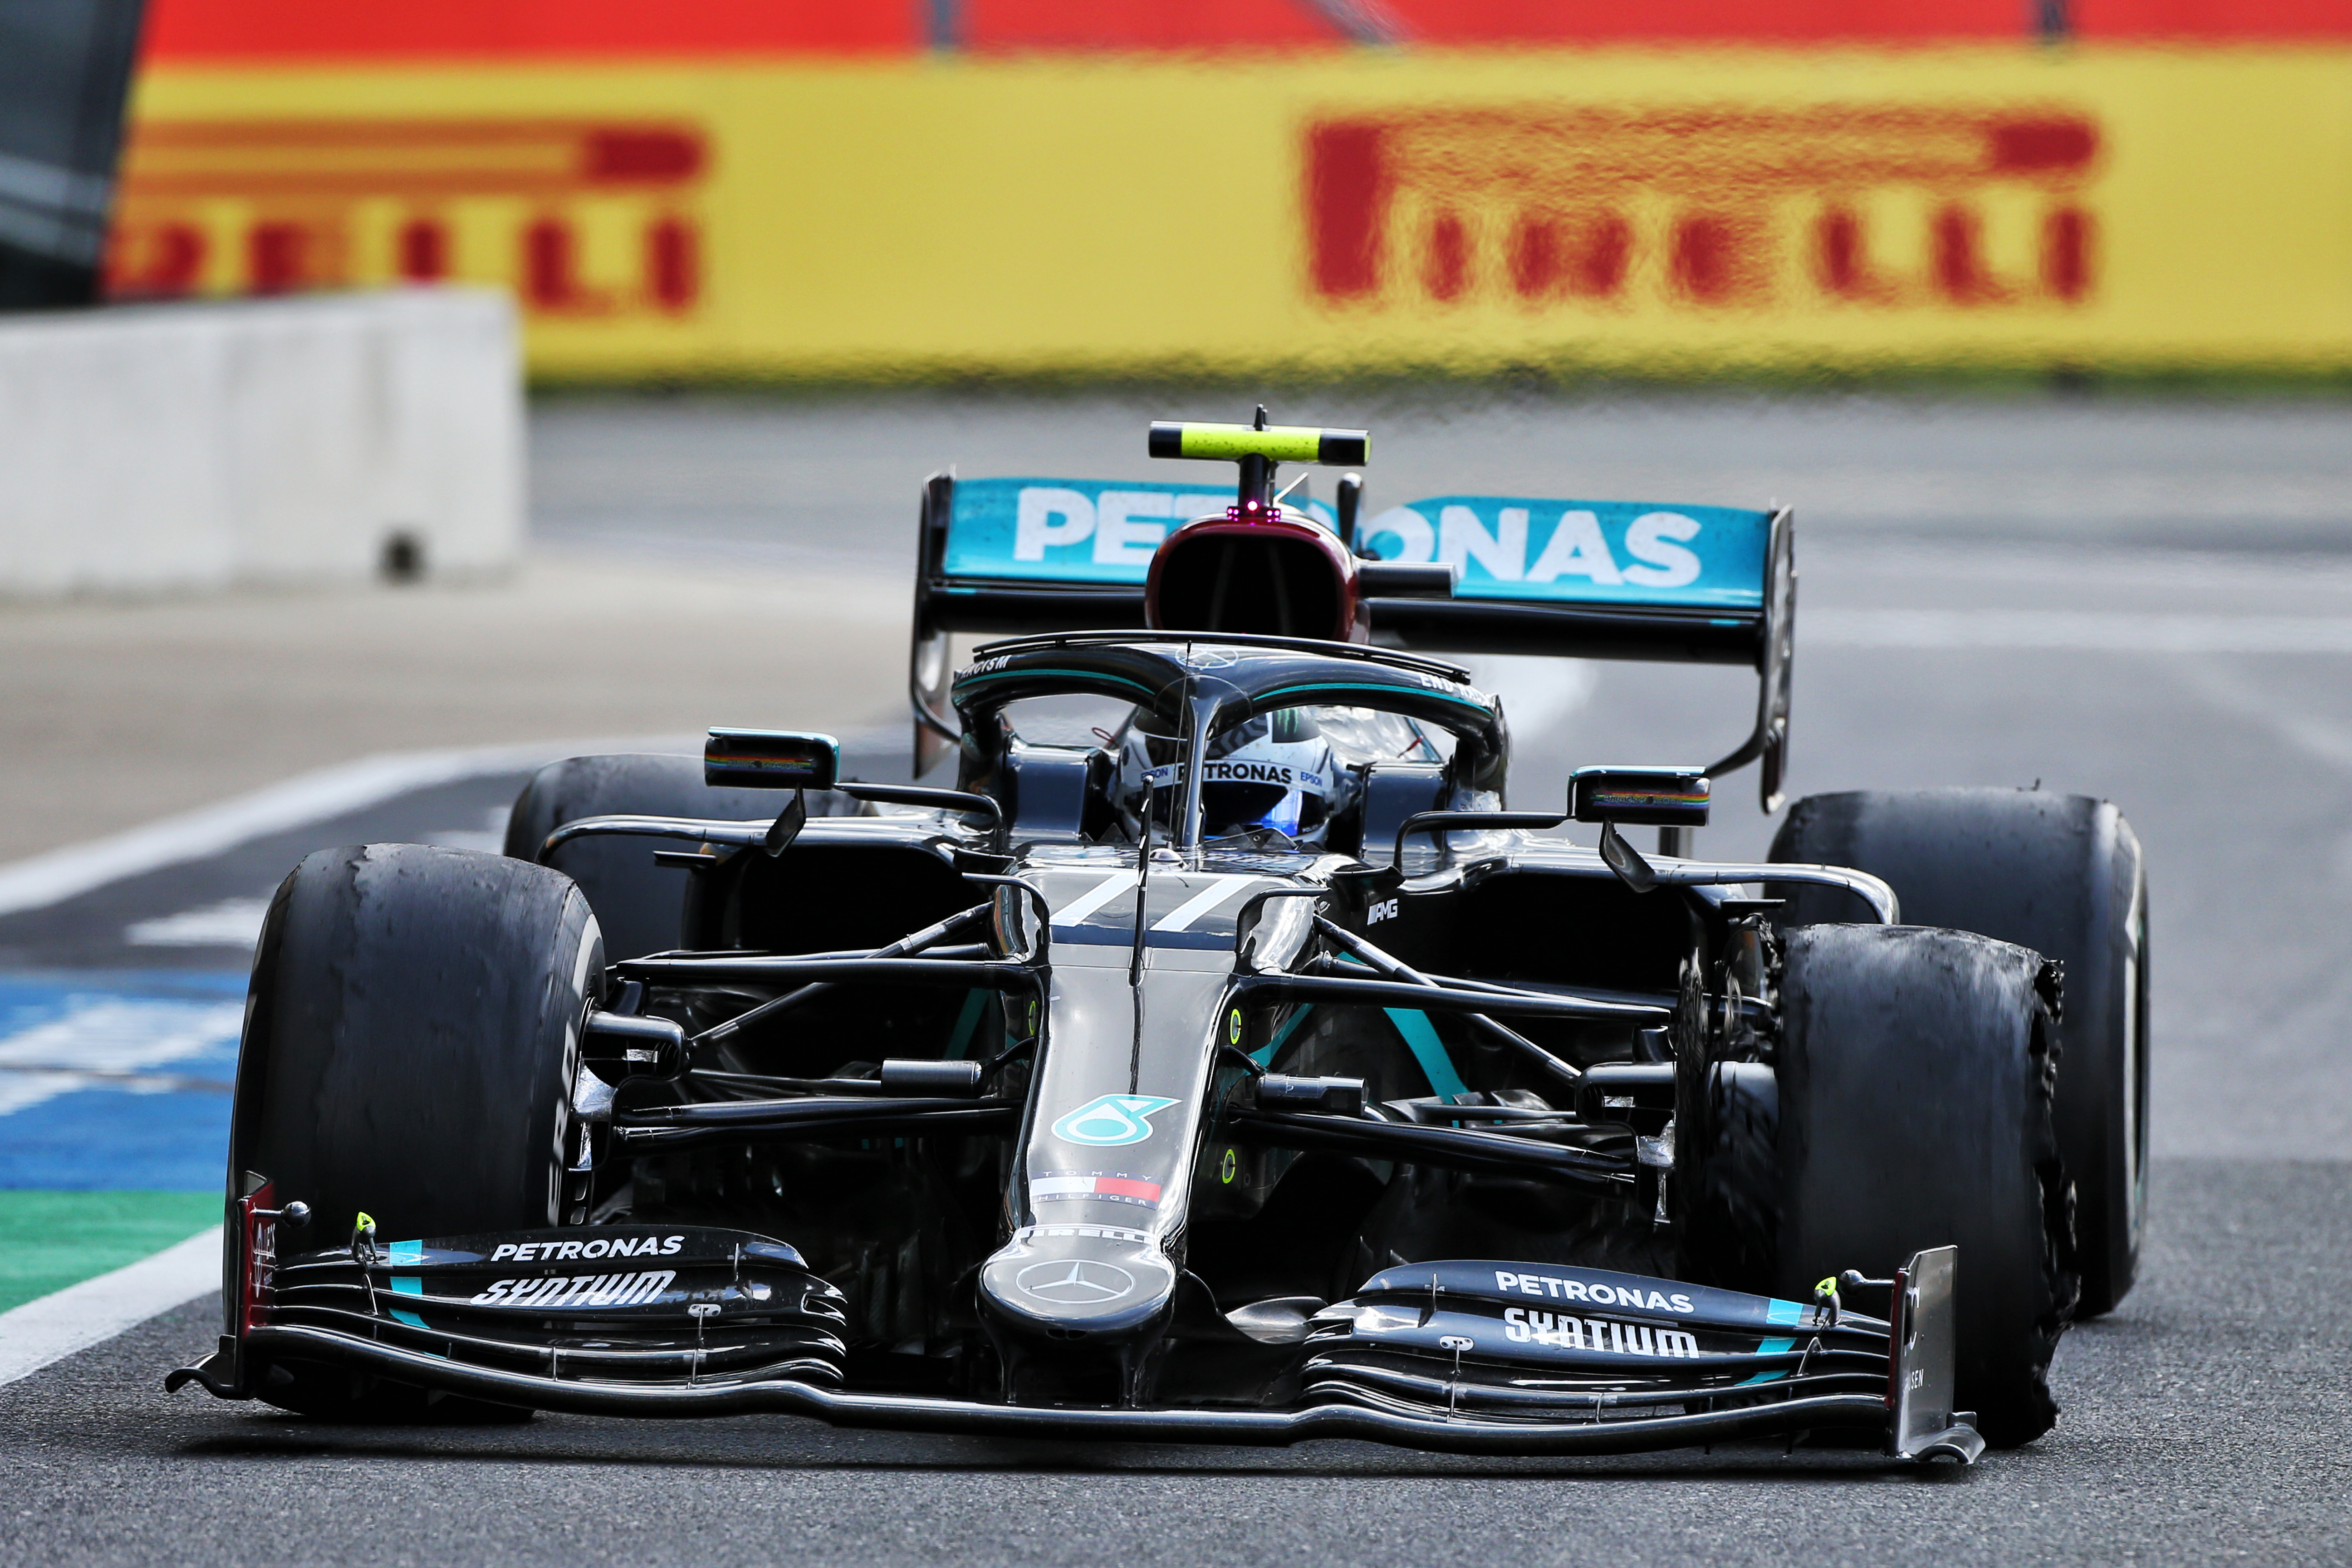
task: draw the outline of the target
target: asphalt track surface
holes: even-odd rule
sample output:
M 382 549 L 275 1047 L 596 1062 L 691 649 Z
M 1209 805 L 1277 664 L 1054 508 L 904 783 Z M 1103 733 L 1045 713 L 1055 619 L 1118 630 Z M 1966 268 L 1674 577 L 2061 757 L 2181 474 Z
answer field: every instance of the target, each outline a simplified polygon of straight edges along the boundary
M 1430 1565 L 1707 1563 L 2342 1563 L 2350 1401 L 2341 1359 L 2352 1321 L 2336 1270 L 2352 1235 L 2348 1167 L 2176 1161 L 2158 1174 L 2159 1237 L 2150 1282 L 2111 1321 L 2077 1330 L 2065 1344 L 2062 1431 L 1969 1471 L 1900 1469 L 1873 1457 L 1765 1446 L 1601 1461 L 1465 1461 L 1345 1442 L 1277 1450 L 1090 1447 L 835 1431 L 783 1418 L 653 1424 L 543 1415 L 524 1426 L 364 1429 L 320 1426 L 185 1394 L 168 1404 L 154 1389 L 155 1369 L 205 1347 L 212 1322 L 184 1310 L 0 1392 L 0 1562 L 667 1563 L 1259 1564 L 1280 1562 Z
M 207 1347 L 210 1309 L 184 1309 L 0 1391 L 0 1562 L 150 1562 L 1255 1563 L 1283 1558 L 1384 1563 L 2352 1561 L 2351 1071 L 2344 1056 L 2352 984 L 2340 942 L 2352 896 L 2352 416 L 2339 406 L 1769 405 L 1709 402 L 1602 408 L 1507 405 L 1399 440 L 1394 500 L 1450 488 L 1749 500 L 1759 488 L 1805 507 L 1792 791 L 1956 783 L 2080 790 L 2121 803 L 2153 866 L 2155 1230 L 2141 1284 L 2118 1311 L 2068 1336 L 2053 1375 L 2064 1413 L 2055 1433 L 1967 1472 L 1905 1472 L 1867 1456 L 1763 1447 L 1614 1461 L 1471 1463 L 1345 1443 L 1276 1451 L 1016 1444 L 843 1433 L 782 1418 L 656 1425 L 544 1415 L 524 1426 L 352 1430 L 158 1390 L 160 1372 Z M 914 479 L 953 456 L 968 472 L 1136 472 L 1118 451 L 1142 412 L 1213 416 L 1219 409 L 937 401 L 808 407 L 572 405 L 541 416 L 537 501 L 542 537 L 572 549 L 659 550 L 849 577 L 904 571 Z M 1728 671 L 1504 665 L 1481 671 L 1510 700 L 1520 745 L 1516 804 L 1551 798 L 1574 762 L 1705 760 L 1739 732 L 1747 693 Z M 41 963 L 108 963 L 109 931 L 265 887 L 295 843 L 92 894 L 47 927 L 10 916 L 0 943 Z M 485 796 L 393 804 L 331 837 L 415 832 L 495 808 Z M 1735 775 L 1701 849 L 1731 858 L 1759 853 L 1771 828 Z M 1475 469 L 1481 427 L 1511 437 L 1512 450 Z M 1339 423 L 1398 410 L 1276 410 Z M 1054 462 L 1052 423 L 1083 458 Z M 1536 447 L 1575 472 L 1545 478 Z M 232 965 L 234 948 L 186 960 Z

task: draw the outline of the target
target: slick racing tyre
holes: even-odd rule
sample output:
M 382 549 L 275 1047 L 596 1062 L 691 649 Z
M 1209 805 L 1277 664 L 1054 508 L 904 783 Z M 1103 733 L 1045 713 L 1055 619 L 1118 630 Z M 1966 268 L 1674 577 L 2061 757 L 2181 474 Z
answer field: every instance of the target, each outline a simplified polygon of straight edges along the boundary
M 583 817 L 612 815 L 643 815 L 744 821 L 773 818 L 791 798 L 785 791 L 709 787 L 703 783 L 701 758 L 683 755 L 624 753 L 576 757 L 542 766 L 518 797 L 509 817 L 503 851 L 509 857 L 536 863 L 540 847 L 557 826 Z M 573 879 L 584 892 L 604 934 L 608 959 L 616 962 L 683 946 L 685 909 L 691 872 L 658 865 L 652 857 L 657 848 L 688 849 L 687 843 L 636 837 L 580 838 L 560 847 L 548 863 Z M 806 802 L 811 816 L 852 815 L 865 808 L 836 792 L 817 792 Z
M 2140 847 L 2128 824 L 2111 804 L 2082 796 L 2000 789 L 1948 789 L 1912 792 L 1857 792 L 1806 797 L 1794 804 L 1772 847 L 1771 859 L 1851 867 L 1874 873 L 1895 888 L 1906 923 L 1972 931 L 2033 949 L 2063 965 L 2055 1118 L 2060 1150 L 2076 1186 L 2076 1237 L 2083 1274 L 2081 1315 L 2103 1314 L 2120 1303 L 2134 1281 L 2144 1233 L 2148 1083 L 2147 880 Z M 1858 903 L 1836 889 L 1790 887 L 1774 889 L 1790 897 L 1789 919 L 1797 923 L 1860 919 Z
M 374 845 L 316 851 L 279 886 L 267 915 L 254 968 L 234 1100 L 228 1177 L 232 1199 L 245 1192 L 249 1173 L 272 1182 L 278 1201 L 308 1204 L 312 1217 L 301 1231 L 281 1230 L 281 1251 L 308 1251 L 341 1245 L 364 1211 L 382 1242 L 581 1223 L 586 1191 L 566 1190 L 578 1134 L 569 1110 L 583 1020 L 602 983 L 603 950 L 596 922 L 579 888 L 560 873 L 498 856 L 415 845 Z M 308 1414 L 345 1418 L 404 1418 L 442 1403 L 417 1392 L 326 1366 L 288 1362 L 264 1370 L 255 1384 L 260 1398 Z M 462 1401 L 436 1416 L 466 1414 Z
M 1820 925 L 1790 932 L 1780 991 L 1777 1081 L 1778 1223 L 1772 1285 L 1781 1297 L 1805 1302 L 1815 1281 L 1853 1268 L 1879 1278 L 1922 1247 L 1958 1246 L 1957 1402 L 1979 1413 L 1979 1429 L 1993 1446 L 2021 1445 L 2049 1429 L 2057 1415 L 2045 1378 L 2055 1343 L 2071 1320 L 2077 1285 L 2067 1207 L 2069 1189 L 2052 1127 L 2053 1046 L 2041 955 L 1966 932 L 1899 927 Z

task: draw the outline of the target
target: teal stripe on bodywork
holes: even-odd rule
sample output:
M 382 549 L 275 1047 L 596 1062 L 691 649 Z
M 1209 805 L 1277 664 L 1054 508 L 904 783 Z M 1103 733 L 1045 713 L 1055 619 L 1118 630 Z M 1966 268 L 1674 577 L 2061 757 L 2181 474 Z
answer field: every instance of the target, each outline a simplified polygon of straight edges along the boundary
M 1262 704 L 1275 698 L 1302 691 L 1358 690 L 1388 693 L 1406 692 L 1411 694 L 1435 696 L 1490 715 L 1492 710 L 1487 705 L 1453 692 L 1432 688 L 1413 687 L 1385 683 L 1334 681 L 1312 683 L 1273 689 L 1257 695 L 1253 700 Z
M 1806 1309 L 1800 1304 L 1773 1299 L 1769 1301 L 1767 1318 L 1769 1324 L 1792 1326 L 1801 1323 Z M 1762 1354 L 1786 1353 L 1794 1348 L 1793 1338 L 1767 1339 L 1760 1343 L 1756 1353 Z M 1744 1381 L 1738 1386 L 1747 1386 L 1782 1379 L 1789 1375 L 1786 1369 L 1760 1373 Z
M 1384 1009 L 1428 1079 L 1433 1093 L 1444 1099 L 1468 1092 L 1427 1015 L 1419 1009 Z M 1339 962 L 1370 970 L 1354 954 L 1341 953 Z
M 422 1239 L 392 1242 L 387 1248 L 387 1260 L 394 1266 L 422 1263 L 425 1248 Z M 421 1278 L 410 1276 L 392 1278 L 391 1289 L 396 1295 L 423 1296 Z M 413 1313 L 394 1308 L 390 1314 L 397 1321 L 416 1327 L 426 1327 L 421 1318 Z
M 973 989 L 969 993 L 944 1053 L 945 1059 L 961 1059 L 971 1041 L 982 1017 L 990 993 Z
M 1468 1092 L 1427 1015 L 1421 1010 L 1396 1008 L 1383 1009 L 1425 1075 L 1434 1094 L 1445 1100 Z

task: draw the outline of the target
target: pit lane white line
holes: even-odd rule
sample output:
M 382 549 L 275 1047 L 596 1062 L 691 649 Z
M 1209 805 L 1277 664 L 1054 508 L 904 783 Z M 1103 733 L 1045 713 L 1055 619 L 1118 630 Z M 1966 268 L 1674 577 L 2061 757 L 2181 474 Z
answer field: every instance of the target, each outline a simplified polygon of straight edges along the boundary
M 270 901 L 265 899 L 229 899 L 166 916 L 134 922 L 125 928 L 121 939 L 127 946 L 210 946 L 256 948 Z
M 2339 655 L 2352 653 L 2352 616 L 2232 615 L 2056 610 L 1806 609 L 1800 604 L 1797 646 L 1897 649 L 2107 651 L 2130 653 Z
M 147 1088 L 151 1070 L 197 1058 L 226 1056 L 232 1063 L 245 1009 L 242 1001 L 109 996 L 94 985 L 91 994 L 68 997 L 61 1015 L 0 1038 L 0 1119 L 62 1096 L 95 1087 L 119 1087 L 137 1092 Z
M 106 1340 L 150 1318 L 218 1288 L 222 1270 L 222 1229 L 217 1226 L 151 1257 L 0 1313 L 0 1386 L 19 1380 L 62 1358 Z
M 699 739 L 635 737 L 625 740 L 556 742 L 380 754 L 305 773 L 252 793 L 110 836 L 0 866 L 0 915 L 45 907 L 114 881 L 224 851 L 252 838 L 361 810 L 412 791 L 485 774 L 529 769 L 562 757 L 593 752 L 699 749 Z

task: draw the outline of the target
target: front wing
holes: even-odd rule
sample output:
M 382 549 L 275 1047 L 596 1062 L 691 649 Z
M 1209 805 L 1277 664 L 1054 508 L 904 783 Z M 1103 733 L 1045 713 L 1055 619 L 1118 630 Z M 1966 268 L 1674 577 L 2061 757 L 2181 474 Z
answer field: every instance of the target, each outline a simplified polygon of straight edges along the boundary
M 842 1298 L 785 1246 L 758 1236 L 704 1228 L 602 1227 L 333 1248 L 279 1259 L 267 1191 L 237 1203 L 226 1292 L 231 1323 L 217 1352 L 166 1379 L 167 1391 L 196 1380 L 223 1398 L 255 1397 L 279 1362 L 324 1363 L 482 1402 L 560 1412 L 664 1417 L 785 1414 L 846 1426 L 962 1434 L 1262 1446 L 1343 1437 L 1455 1454 L 1560 1456 L 1620 1454 L 1833 1429 L 1876 1435 L 1890 1456 L 1974 1461 L 1984 1447 L 1969 1413 L 1953 1411 L 1955 1248 L 1916 1253 L 1895 1278 L 1893 1321 L 1662 1279 L 1544 1266 L 1454 1260 L 1403 1266 L 1375 1276 L 1352 1300 L 1319 1310 L 1295 1338 L 1301 1394 L 1293 1409 L 1131 1408 L 1013 1405 L 842 1389 Z

